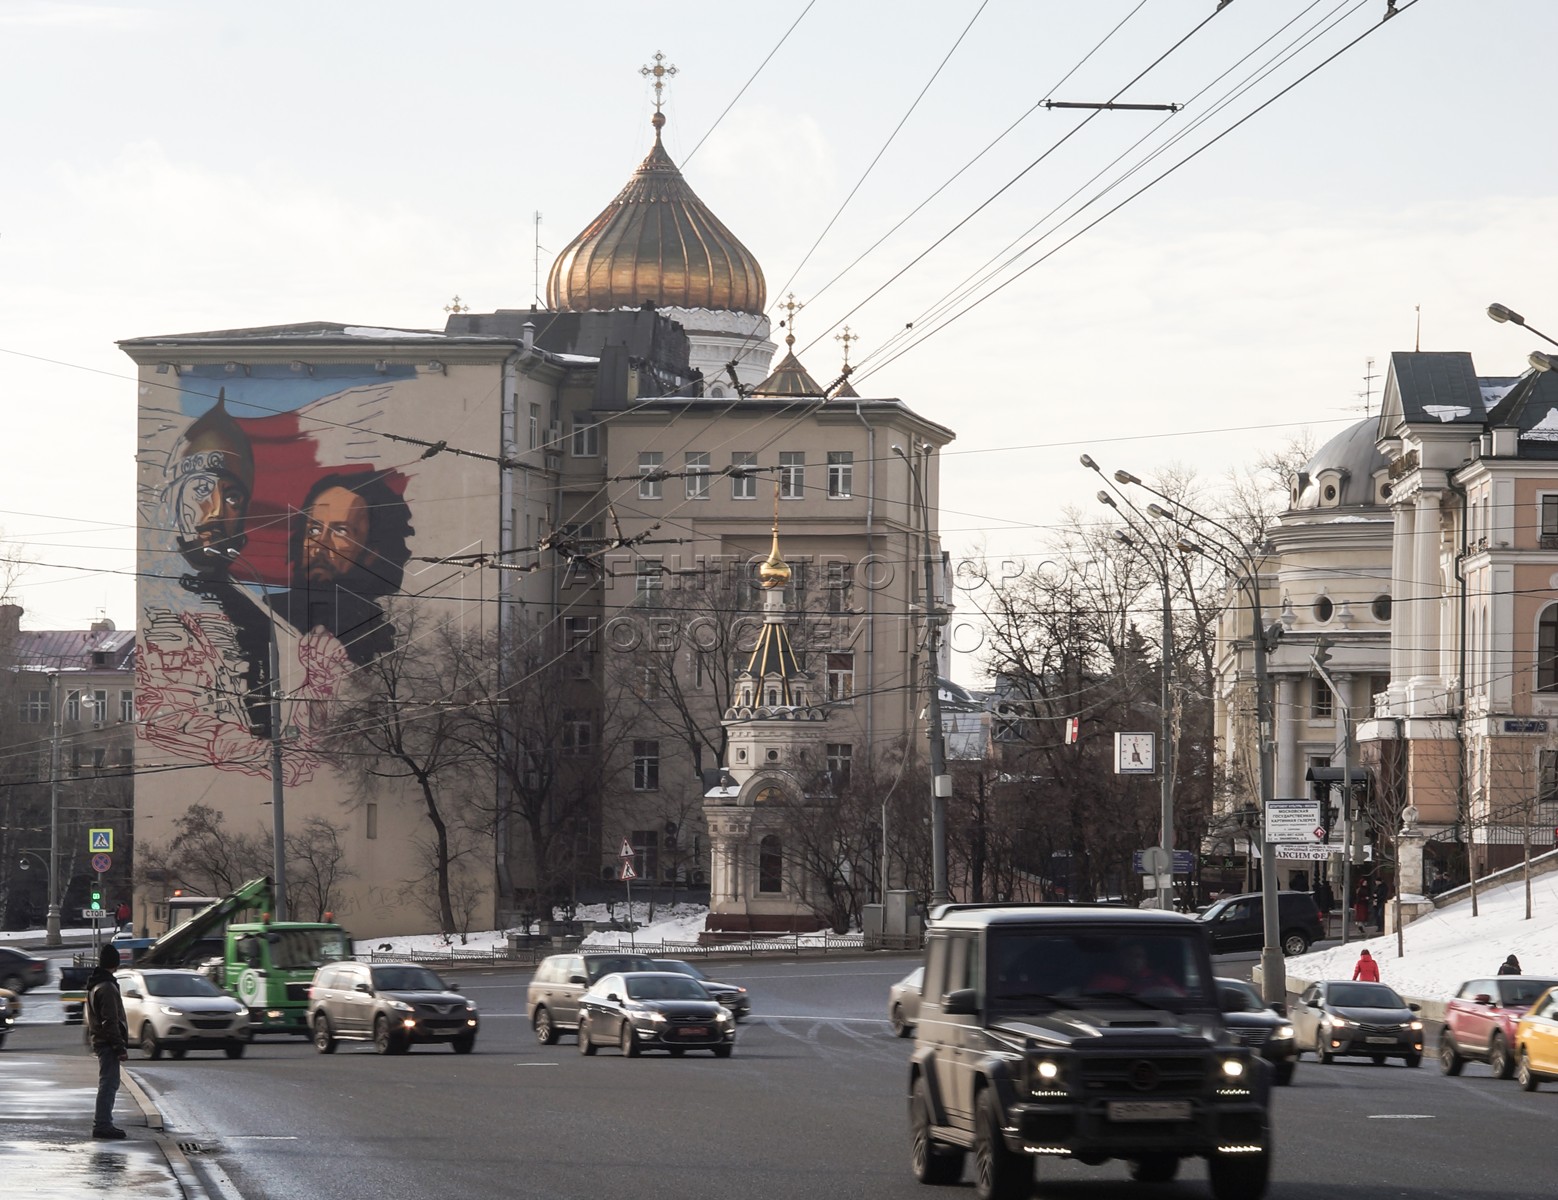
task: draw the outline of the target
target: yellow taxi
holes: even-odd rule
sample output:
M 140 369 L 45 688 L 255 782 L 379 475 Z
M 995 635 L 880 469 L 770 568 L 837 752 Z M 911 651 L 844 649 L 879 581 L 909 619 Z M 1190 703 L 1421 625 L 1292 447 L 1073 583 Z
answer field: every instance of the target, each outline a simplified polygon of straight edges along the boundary
M 1535 1091 L 1544 1080 L 1558 1080 L 1558 986 L 1543 992 L 1517 1023 L 1515 1032 L 1516 1050 L 1516 1077 L 1524 1091 Z

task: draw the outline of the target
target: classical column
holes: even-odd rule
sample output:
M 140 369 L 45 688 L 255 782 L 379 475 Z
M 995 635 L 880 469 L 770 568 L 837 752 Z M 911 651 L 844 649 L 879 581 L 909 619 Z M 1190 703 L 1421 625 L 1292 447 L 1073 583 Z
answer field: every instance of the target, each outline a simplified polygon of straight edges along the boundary
M 1299 678 L 1291 675 L 1277 676 L 1276 700 L 1274 717 L 1277 740 L 1277 774 L 1274 782 L 1276 798 L 1303 798 L 1306 794 L 1297 748 L 1297 727 L 1302 714 L 1299 708 Z
M 1441 605 L 1442 590 L 1439 557 L 1440 535 L 1440 492 L 1420 491 L 1415 499 L 1415 519 L 1411 605 L 1414 610 L 1411 677 L 1414 682 L 1414 709 L 1418 699 L 1424 700 L 1436 711 L 1443 711 L 1444 704 L 1433 704 L 1433 692 L 1442 686 L 1439 670 L 1440 663 Z
M 1409 650 L 1413 644 L 1412 630 L 1414 605 L 1411 600 L 1413 571 L 1412 560 L 1414 547 L 1415 513 L 1411 506 L 1403 504 L 1393 507 L 1394 524 L 1392 546 L 1391 590 L 1392 600 L 1390 654 L 1390 689 L 1392 712 L 1403 713 L 1407 681 L 1410 676 Z

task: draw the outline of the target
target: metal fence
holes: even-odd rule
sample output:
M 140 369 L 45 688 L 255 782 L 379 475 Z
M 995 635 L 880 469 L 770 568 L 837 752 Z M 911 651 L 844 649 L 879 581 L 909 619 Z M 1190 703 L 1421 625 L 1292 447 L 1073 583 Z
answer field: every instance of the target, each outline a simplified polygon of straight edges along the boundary
M 869 939 L 860 933 L 841 935 L 826 933 L 781 936 L 708 944 L 692 942 L 649 942 L 622 932 L 614 944 L 597 940 L 585 949 L 580 938 L 565 937 L 548 944 L 495 945 L 483 950 L 467 946 L 397 952 L 378 950 L 355 956 L 363 962 L 413 962 L 446 968 L 509 965 L 534 965 L 549 955 L 583 950 L 589 953 L 633 953 L 659 958 L 761 957 L 823 955 L 842 952 L 919 949 L 917 939 L 914 945 L 897 944 L 905 940 L 874 936 Z

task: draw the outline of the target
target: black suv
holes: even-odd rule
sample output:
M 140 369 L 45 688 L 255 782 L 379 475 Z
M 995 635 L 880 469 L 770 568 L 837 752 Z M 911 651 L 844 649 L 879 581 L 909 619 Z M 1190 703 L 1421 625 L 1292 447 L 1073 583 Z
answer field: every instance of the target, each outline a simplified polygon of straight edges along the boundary
M 1175 913 L 1101 907 L 945 905 L 934 912 L 928 929 L 923 990 L 909 1077 L 908 1102 L 912 1169 L 921 1183 L 957 1183 L 968 1151 L 975 1156 L 975 1194 L 981 1200 L 1027 1197 L 1036 1157 L 1068 1157 L 1092 1165 L 1111 1159 L 1126 1159 L 1137 1181 L 1168 1182 L 1184 1157 L 1206 1157 L 1216 1200 L 1260 1200 L 1268 1184 L 1271 1148 L 1269 1123 L 1270 1067 L 1225 1031 L 1206 940 L 1193 920 Z
M 1213 953 L 1242 950 L 1258 950 L 1264 947 L 1264 906 L 1261 892 L 1221 898 L 1197 917 L 1207 931 Z M 1319 909 L 1312 892 L 1283 891 L 1278 893 L 1279 944 L 1287 957 L 1301 955 L 1324 936 Z

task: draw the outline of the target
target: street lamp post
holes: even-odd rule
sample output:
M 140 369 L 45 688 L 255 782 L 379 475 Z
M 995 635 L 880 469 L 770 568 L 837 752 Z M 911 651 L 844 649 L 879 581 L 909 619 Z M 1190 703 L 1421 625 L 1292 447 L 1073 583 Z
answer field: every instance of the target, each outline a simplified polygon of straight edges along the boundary
M 56 670 L 51 675 L 50 699 L 52 726 L 50 749 L 50 838 L 47 880 L 48 891 L 45 939 L 45 947 L 57 947 L 62 944 L 61 923 L 61 899 L 58 888 L 59 866 L 59 789 L 61 722 L 59 674 Z
M 921 468 L 899 445 L 889 447 L 908 467 L 922 519 L 923 545 L 924 599 L 927 626 L 929 747 L 932 776 L 932 854 L 933 880 L 931 901 L 933 905 L 949 901 L 946 802 L 951 795 L 951 777 L 946 772 L 944 742 L 939 693 L 939 653 L 942 616 L 935 599 L 935 574 L 927 494 Z M 922 465 L 926 463 L 932 448 L 928 443 L 921 443 L 916 450 Z

